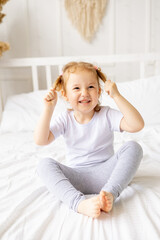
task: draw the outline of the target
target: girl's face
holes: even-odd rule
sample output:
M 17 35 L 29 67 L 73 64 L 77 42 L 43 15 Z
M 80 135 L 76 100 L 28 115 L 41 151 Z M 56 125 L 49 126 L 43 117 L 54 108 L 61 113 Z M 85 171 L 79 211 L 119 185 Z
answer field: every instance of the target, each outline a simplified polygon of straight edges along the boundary
M 99 87 L 98 82 L 96 76 L 92 72 L 85 70 L 83 71 L 79 71 L 74 73 L 70 73 L 69 77 L 66 84 L 66 91 L 65 95 L 63 92 L 63 94 L 72 107 L 74 111 L 85 114 L 88 113 L 94 112 L 94 108 L 98 103 L 98 101 L 101 90 Z

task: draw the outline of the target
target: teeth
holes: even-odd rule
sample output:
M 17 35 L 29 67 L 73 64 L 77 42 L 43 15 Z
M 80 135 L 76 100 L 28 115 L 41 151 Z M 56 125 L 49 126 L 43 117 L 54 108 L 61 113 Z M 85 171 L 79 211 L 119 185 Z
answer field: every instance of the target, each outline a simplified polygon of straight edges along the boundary
M 89 101 L 80 101 L 80 103 L 87 103 L 91 101 Z

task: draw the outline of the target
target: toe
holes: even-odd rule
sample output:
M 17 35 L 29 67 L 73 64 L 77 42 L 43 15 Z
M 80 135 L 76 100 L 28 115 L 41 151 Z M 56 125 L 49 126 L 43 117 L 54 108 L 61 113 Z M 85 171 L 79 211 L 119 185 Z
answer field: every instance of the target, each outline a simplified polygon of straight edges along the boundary
M 100 207 L 103 208 L 106 201 L 104 196 L 100 196 Z
M 101 196 L 105 196 L 107 194 L 103 191 L 101 191 L 100 194 Z

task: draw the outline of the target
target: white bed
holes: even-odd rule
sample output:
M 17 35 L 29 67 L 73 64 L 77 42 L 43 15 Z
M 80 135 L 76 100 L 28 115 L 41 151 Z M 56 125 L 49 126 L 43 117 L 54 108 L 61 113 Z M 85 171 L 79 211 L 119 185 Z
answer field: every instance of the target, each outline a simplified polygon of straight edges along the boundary
M 124 132 L 115 134 L 115 150 L 119 149 L 123 142 L 133 139 L 140 143 L 144 152 L 144 156 L 136 175 L 130 185 L 125 189 L 117 200 L 112 211 L 108 214 L 104 213 L 97 219 L 92 219 L 74 212 L 57 200 L 55 196 L 51 195 L 40 180 L 36 172 L 36 167 L 39 160 L 46 156 L 50 156 L 66 165 L 64 141 L 61 137 L 51 144 L 43 147 L 36 146 L 33 141 L 33 134 L 34 128 L 42 108 L 42 99 L 47 90 L 38 90 L 36 67 L 31 64 L 33 72 L 35 91 L 28 93 L 23 93 L 9 97 L 5 105 L 2 117 L 0 133 L 0 240 L 7 240 L 86 240 L 136 240 L 159 240 L 160 238 L 160 93 L 160 75 L 152 76 L 148 78 L 142 78 L 129 82 L 117 83 L 119 90 L 141 113 L 145 121 L 145 128 L 140 132 L 133 134 Z M 13 67 L 20 63 L 24 65 L 29 64 L 28 60 L 24 61 L 15 60 L 2 62 L 1 66 L 6 66 Z M 112 107 L 116 107 L 111 99 L 103 93 L 101 100 L 102 105 L 109 105 Z M 57 103 L 56 115 L 66 107 L 61 97 Z M 55 58 L 56 65 L 62 65 L 69 59 L 65 58 Z M 145 58 L 138 58 L 142 67 L 144 62 Z M 110 61 L 119 61 L 119 58 L 112 57 Z M 48 72 L 48 87 L 50 83 L 49 69 Z M 37 61 L 42 63 L 42 58 Z M 32 59 L 32 63 L 38 60 Z M 130 55 L 128 59 L 130 62 Z

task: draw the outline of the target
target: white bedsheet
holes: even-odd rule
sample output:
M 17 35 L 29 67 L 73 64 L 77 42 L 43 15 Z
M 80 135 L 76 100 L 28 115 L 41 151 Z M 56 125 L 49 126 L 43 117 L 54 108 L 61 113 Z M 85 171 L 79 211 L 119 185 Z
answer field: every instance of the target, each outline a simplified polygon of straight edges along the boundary
M 123 142 L 134 139 L 140 143 L 144 151 L 144 157 L 135 177 L 129 186 L 125 189 L 117 200 L 113 209 L 109 214 L 104 213 L 97 219 L 93 219 L 74 212 L 49 193 L 37 175 L 36 170 L 36 165 L 41 157 L 50 156 L 61 162 L 66 163 L 65 157 L 64 144 L 62 137 L 49 146 L 39 147 L 34 144 L 33 139 L 33 132 L 5 133 L 0 135 L 0 240 L 7 240 L 79 240 L 145 240 L 160 240 L 160 126 L 153 127 L 144 128 L 141 132 L 135 134 L 123 133 L 117 133 L 115 137 L 115 149 L 118 149 Z

